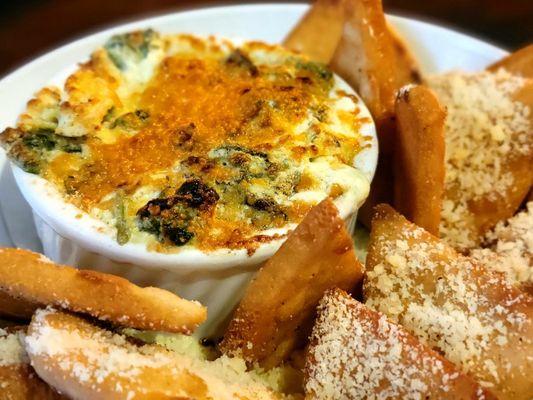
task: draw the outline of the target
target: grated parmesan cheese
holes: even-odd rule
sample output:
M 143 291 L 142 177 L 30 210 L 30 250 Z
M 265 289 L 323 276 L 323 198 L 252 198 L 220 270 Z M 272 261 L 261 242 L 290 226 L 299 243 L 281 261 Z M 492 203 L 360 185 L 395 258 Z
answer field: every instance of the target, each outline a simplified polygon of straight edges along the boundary
M 401 324 L 428 346 L 438 349 L 451 361 L 476 378 L 487 387 L 491 387 L 498 396 L 504 399 L 531 398 L 518 396 L 516 392 L 533 394 L 533 383 L 529 378 L 533 372 L 533 299 L 507 283 L 500 275 L 491 273 L 482 266 L 474 264 L 469 258 L 459 255 L 451 248 L 428 233 L 395 214 L 384 221 L 377 218 L 373 223 L 373 230 L 367 265 L 367 279 L 364 285 L 366 305 Z
M 270 389 L 258 375 L 247 373 L 245 362 L 236 363 L 231 359 L 224 356 L 214 361 L 208 361 L 176 353 L 157 345 L 148 345 L 138 346 L 130 343 L 124 336 L 94 326 L 75 316 L 61 313 L 51 308 L 35 312 L 30 330 L 25 340 L 26 348 L 36 370 L 40 373 L 44 372 L 34 360 L 41 359 L 45 370 L 53 368 L 53 374 L 65 380 L 72 381 L 93 392 L 106 391 L 115 395 L 126 393 L 117 397 L 136 399 L 156 394 L 165 398 L 189 398 L 195 389 L 194 395 L 202 393 L 206 398 L 231 399 L 242 397 L 251 399 L 292 399 L 290 395 L 285 396 Z
M 496 72 L 482 72 L 474 74 L 456 72 L 428 77 L 427 84 L 437 93 L 439 100 L 447 107 L 447 115 L 445 123 L 446 141 L 446 157 L 445 194 L 443 200 L 440 231 L 442 238 L 457 248 L 462 250 L 474 247 L 480 240 L 474 215 L 472 202 L 485 200 L 489 202 L 505 201 L 507 191 L 513 187 L 515 179 L 506 164 L 510 158 L 520 155 L 530 155 L 532 151 L 533 131 L 530 125 L 530 109 L 523 103 L 513 100 L 514 93 L 525 85 L 527 80 L 500 69 Z
M 473 259 L 483 264 L 487 267 L 495 270 L 504 273 L 509 282 L 515 285 L 520 285 L 532 293 L 533 285 L 533 201 L 529 201 L 525 210 L 519 213 L 505 222 L 501 221 L 493 230 L 488 232 L 485 237 L 485 242 L 488 246 L 482 249 L 475 249 L 469 254 Z
M 306 368 L 306 392 L 309 399 L 333 400 L 352 399 L 415 399 L 420 400 L 428 398 L 451 399 L 463 398 L 478 399 L 488 398 L 478 385 L 456 370 L 450 363 L 428 348 L 421 344 L 401 327 L 388 321 L 384 315 L 373 312 L 339 289 L 326 293 L 318 308 L 318 317 L 313 330 Z
M 5 330 L 0 328 L 0 367 L 24 364 L 28 364 L 28 358 L 25 351 L 20 342 L 20 341 L 23 336 L 22 332 L 17 332 L 9 333 Z

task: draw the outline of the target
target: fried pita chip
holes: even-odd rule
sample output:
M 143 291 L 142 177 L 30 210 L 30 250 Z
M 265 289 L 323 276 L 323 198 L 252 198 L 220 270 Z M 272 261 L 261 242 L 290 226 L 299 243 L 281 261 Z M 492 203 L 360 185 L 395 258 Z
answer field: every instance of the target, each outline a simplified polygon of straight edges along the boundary
M 377 123 L 384 119 L 388 119 L 393 114 L 395 93 L 398 87 L 394 71 L 394 65 L 395 53 L 380 0 L 353 0 L 346 3 L 347 16 L 343 29 L 341 38 L 330 64 L 333 70 L 346 80 L 362 97 Z
M 380 202 L 392 202 L 393 187 L 392 162 L 395 142 L 394 105 L 396 92 L 399 87 L 395 70 L 395 52 L 390 33 L 385 18 L 380 0 L 353 0 L 346 3 L 346 11 L 347 15 L 340 42 L 330 63 L 331 68 L 348 82 L 360 95 L 371 112 L 376 125 L 380 150 L 377 168 L 368 198 L 359 212 L 359 220 L 368 225 L 372 208 L 376 204 Z
M 533 395 L 533 358 L 533 298 L 508 283 L 503 276 L 459 254 L 442 241 L 408 221 L 387 205 L 379 205 L 373 220 L 369 250 L 366 262 L 367 276 L 364 286 L 364 298 L 367 306 L 386 315 L 393 321 L 402 325 L 423 343 L 442 352 L 445 357 L 454 363 L 501 399 L 531 399 Z
M 353 247 L 353 243 L 336 208 L 330 199 L 326 199 L 312 209 L 272 258 L 267 261 L 250 284 L 231 321 L 220 347 L 225 354 L 241 356 L 250 363 L 258 362 L 266 368 L 278 365 L 287 358 L 292 350 L 304 344 L 310 331 L 316 307 L 325 290 L 336 287 L 351 291 L 361 280 L 363 268 L 356 258 Z
M 397 85 L 400 87 L 405 85 L 414 83 L 416 84 L 420 83 L 422 79 L 422 75 L 417 61 L 407 44 L 398 31 L 389 23 L 387 26 L 390 34 L 395 56 L 395 66 L 394 70 L 396 77 Z
M 316 0 L 311 7 L 283 41 L 284 46 L 294 51 L 305 54 L 313 60 L 328 64 L 332 59 L 341 37 L 346 13 L 345 8 L 347 2 L 352 0 Z M 392 25 L 387 25 L 390 36 L 395 58 L 394 71 L 397 77 L 398 85 L 402 86 L 411 83 L 419 83 L 421 79 L 420 69 L 414 56 L 399 33 Z
M 30 325 L 25 342 L 27 352 L 35 369 L 40 377 L 61 392 L 73 398 L 82 400 L 105 399 L 196 399 L 200 400 L 215 399 L 291 399 L 295 397 L 275 392 L 244 371 L 237 370 L 226 364 L 228 358 L 216 360 L 212 362 L 169 351 L 160 346 L 154 345 L 137 346 L 129 342 L 126 337 L 95 326 L 80 317 L 50 309 L 44 310 L 40 309 L 35 314 Z
M 341 36 L 344 19 L 344 6 L 345 0 L 316 0 L 308 11 L 291 31 L 288 36 L 284 39 L 283 44 L 286 48 L 309 56 L 312 60 L 324 63 L 329 63 L 334 53 Z
M 396 113 L 398 133 L 398 144 L 395 152 L 394 187 L 394 207 L 411 221 L 438 236 L 444 186 L 445 162 L 445 149 L 444 124 L 446 113 L 433 92 L 425 86 L 406 86 L 400 90 L 396 103 Z
M 40 305 L 53 305 L 76 312 L 85 313 L 97 318 L 110 321 L 116 324 L 146 330 L 159 330 L 172 332 L 191 333 L 206 317 L 206 309 L 200 303 L 185 300 L 165 290 L 151 287 L 141 288 L 120 277 L 93 271 L 76 269 L 71 267 L 56 265 L 42 255 L 21 249 L 0 248 L 0 291 L 10 296 Z
M 0 318 L 12 319 L 24 321 L 29 321 L 33 313 L 37 307 L 36 303 L 29 302 L 22 299 L 18 299 L 11 296 L 5 293 L 0 290 Z
M 308 399 L 417 399 L 437 399 L 464 400 L 479 399 L 487 400 L 496 398 L 465 374 L 461 372 L 450 362 L 433 350 L 423 345 L 402 327 L 391 322 L 383 315 L 373 311 L 352 298 L 344 291 L 337 289 L 328 292 L 321 301 L 318 310 L 318 315 L 311 338 L 306 366 L 305 386 Z
M 517 211 L 530 189 L 533 179 L 533 115 L 533 80 L 517 77 L 501 69 L 494 73 L 485 71 L 473 74 L 456 72 L 428 77 L 427 83 L 436 93 L 440 101 L 447 109 L 445 131 L 446 147 L 445 188 L 441 215 L 440 236 L 457 249 L 464 252 L 479 246 L 485 233 L 499 221 L 508 219 Z
M 0 384 L 1 398 L 8 400 L 26 400 L 30 399 L 49 400 L 63 399 L 64 397 L 58 394 L 49 386 L 38 377 L 29 363 L 29 359 L 21 343 L 24 333 L 24 328 L 19 327 L 16 329 L 4 330 L 0 328 Z
M 504 68 L 509 72 L 515 75 L 519 75 L 525 77 L 533 79 L 533 44 L 529 45 L 516 51 L 508 56 L 497 62 L 488 67 L 488 69 L 494 72 L 500 68 Z
M 479 262 L 494 270 L 504 273 L 509 282 L 519 287 L 523 290 L 533 295 L 533 246 L 530 245 L 533 243 L 533 201 L 529 201 L 526 205 L 525 209 L 521 211 L 507 221 L 500 221 L 495 228 L 487 233 L 484 240 L 484 244 L 485 248 L 472 250 L 469 255 Z

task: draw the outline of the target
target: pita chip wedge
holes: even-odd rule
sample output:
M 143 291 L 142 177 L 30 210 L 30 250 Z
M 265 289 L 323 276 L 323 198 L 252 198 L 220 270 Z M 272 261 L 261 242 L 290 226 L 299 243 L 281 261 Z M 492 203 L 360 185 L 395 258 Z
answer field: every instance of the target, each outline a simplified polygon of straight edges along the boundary
M 292 350 L 305 344 L 312 325 L 316 307 L 325 290 L 338 287 L 351 292 L 362 279 L 363 268 L 356 258 L 352 240 L 331 199 L 326 199 L 313 208 L 288 238 L 275 255 L 264 264 L 248 287 L 243 298 L 233 316 L 220 347 L 225 354 L 242 356 L 249 363 L 257 363 L 266 368 L 277 366 L 289 356 Z
M 18 327 L 5 330 L 0 328 L 0 390 L 1 398 L 7 400 L 27 400 L 31 399 L 48 400 L 54 400 L 65 399 L 59 394 L 46 383 L 41 380 L 30 365 L 30 361 L 21 342 L 24 340 L 25 331 L 25 327 Z
M 253 400 L 294 399 L 292 395 L 284 395 L 275 391 L 244 370 L 234 369 L 228 364 L 228 358 L 210 361 L 171 351 L 157 345 L 138 345 L 130 343 L 126 337 L 96 326 L 80 317 L 49 308 L 45 310 L 40 309 L 35 313 L 25 339 L 25 347 L 32 364 L 39 375 L 53 387 L 72 398 L 83 400 L 140 399 L 195 399 L 200 400 L 217 399 L 224 400 L 241 399 Z
M 495 226 L 499 221 L 508 219 L 516 212 L 529 192 L 533 179 L 533 80 L 516 76 L 501 69 L 494 73 L 485 71 L 476 73 L 455 72 L 427 77 L 427 83 L 437 95 L 441 104 L 447 108 L 445 127 L 446 157 L 445 184 L 441 215 L 440 236 L 457 249 L 464 252 L 479 246 L 486 232 Z
M 190 333 L 206 319 L 206 308 L 197 302 L 185 300 L 170 292 L 157 288 L 150 287 L 142 288 L 120 277 L 89 270 L 79 270 L 72 267 L 58 265 L 39 254 L 20 249 L 0 248 L 0 290 L 11 297 L 18 298 L 36 305 L 52 305 L 76 312 L 84 313 L 100 319 L 109 321 L 118 325 L 147 330 L 159 330 L 171 332 Z
M 401 89 L 396 99 L 397 135 L 398 141 L 395 153 L 394 186 L 394 207 L 411 221 L 438 236 L 444 187 L 445 165 L 445 148 L 444 125 L 446 113 L 433 92 L 423 85 L 415 86 L 408 85 Z
M 533 43 L 516 51 L 499 61 L 491 65 L 488 69 L 494 72 L 501 68 L 503 68 L 512 74 L 533 79 Z
M 22 299 L 13 297 L 4 292 L 0 291 L 0 317 L 3 318 L 24 321 L 29 321 L 37 307 L 36 304 Z
M 533 295 L 533 246 L 530 245 L 533 243 L 533 201 L 529 201 L 526 205 L 525 209 L 519 212 L 507 221 L 500 221 L 495 228 L 487 233 L 484 239 L 484 248 L 474 249 L 468 254 L 474 259 L 492 269 L 504 273 L 509 282 L 519 287 L 523 290 Z
M 298 22 L 284 40 L 283 45 L 291 50 L 305 54 L 314 60 L 324 63 L 330 63 L 341 38 L 345 19 L 347 14 L 346 9 L 353 0 L 315 0 L 308 11 Z M 386 25 L 389 32 L 395 58 L 395 66 L 394 71 L 397 77 L 398 85 L 402 86 L 411 83 L 419 83 L 421 78 L 420 69 L 416 60 L 402 36 L 390 23 Z
M 288 36 L 284 39 L 283 44 L 286 48 L 306 55 L 315 61 L 327 63 L 331 60 L 340 39 L 345 16 L 344 6 L 345 0 L 316 0 L 308 11 L 291 31 Z
M 373 219 L 369 250 L 366 262 L 367 276 L 364 285 L 365 304 L 375 311 L 381 312 L 393 321 L 402 325 L 423 343 L 441 352 L 449 360 L 457 365 L 500 399 L 530 399 L 533 395 L 533 357 L 533 298 L 507 282 L 503 276 L 459 254 L 445 243 L 407 220 L 388 205 L 379 205 Z
M 353 0 L 346 3 L 346 19 L 344 23 L 341 39 L 330 63 L 331 68 L 351 85 L 359 94 L 364 101 L 371 113 L 376 125 L 380 150 L 376 173 L 372 183 L 369 195 L 358 216 L 364 224 L 369 224 L 372 207 L 381 202 L 392 202 L 393 189 L 392 162 L 395 142 L 394 105 L 395 98 L 399 85 L 395 71 L 395 52 L 391 35 L 388 29 L 380 0 Z
M 392 24 L 388 23 L 387 26 L 390 34 L 395 56 L 395 67 L 394 69 L 398 86 L 400 87 L 409 84 L 417 84 L 421 82 L 422 78 L 421 70 L 419 64 L 409 46 L 399 32 L 394 28 Z
M 305 384 L 307 399 L 335 400 L 354 399 L 438 399 L 461 400 L 482 399 L 487 400 L 496 398 L 434 350 L 422 344 L 402 327 L 388 320 L 384 315 L 371 310 L 341 290 L 335 289 L 326 293 L 318 308 L 318 315 L 313 331 L 307 359 Z

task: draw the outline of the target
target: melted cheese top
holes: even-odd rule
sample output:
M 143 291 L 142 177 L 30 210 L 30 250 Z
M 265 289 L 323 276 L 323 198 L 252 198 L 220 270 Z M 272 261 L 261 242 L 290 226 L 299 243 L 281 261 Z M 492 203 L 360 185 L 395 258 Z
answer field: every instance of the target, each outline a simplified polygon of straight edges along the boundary
M 370 121 L 361 115 L 357 98 L 341 89 L 341 84 L 327 68 L 277 47 L 255 42 L 237 44 L 212 38 L 202 39 L 186 35 L 162 36 L 150 30 L 113 37 L 67 79 L 64 90 L 46 88 L 29 105 L 10 144 L 8 154 L 27 170 L 38 173 L 55 184 L 68 200 L 93 216 L 117 228 L 118 242 L 145 242 L 151 250 L 175 251 L 177 246 L 194 246 L 205 251 L 221 248 L 246 248 L 251 253 L 260 243 L 281 237 L 284 228 L 298 223 L 311 206 L 328 196 L 356 205 L 363 201 L 368 191 L 368 181 L 353 165 L 354 157 L 366 145 L 360 129 Z

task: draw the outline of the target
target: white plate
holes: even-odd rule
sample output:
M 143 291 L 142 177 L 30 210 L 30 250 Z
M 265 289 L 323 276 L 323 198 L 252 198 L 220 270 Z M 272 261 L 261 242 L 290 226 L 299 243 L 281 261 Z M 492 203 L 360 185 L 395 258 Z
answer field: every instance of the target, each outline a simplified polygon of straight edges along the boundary
M 15 124 L 18 115 L 24 108 L 26 102 L 39 89 L 49 83 L 59 73 L 75 63 L 87 59 L 92 50 L 105 42 L 112 34 L 141 28 L 153 28 L 162 32 L 183 32 L 201 34 L 218 34 L 224 36 L 263 40 L 269 42 L 280 42 L 308 7 L 301 4 L 266 4 L 260 5 L 230 6 L 204 9 L 179 13 L 175 13 L 121 25 L 83 38 L 50 52 L 23 66 L 0 81 L 0 129 Z M 406 38 L 420 62 L 425 73 L 434 73 L 453 69 L 478 70 L 507 54 L 505 51 L 476 39 L 447 29 L 422 22 L 390 15 L 389 20 Z M 22 247 L 39 251 L 41 247 L 34 228 L 30 210 L 15 185 L 3 152 L 0 149 L 0 245 Z

